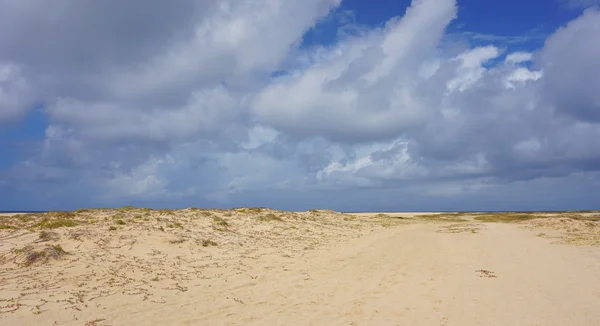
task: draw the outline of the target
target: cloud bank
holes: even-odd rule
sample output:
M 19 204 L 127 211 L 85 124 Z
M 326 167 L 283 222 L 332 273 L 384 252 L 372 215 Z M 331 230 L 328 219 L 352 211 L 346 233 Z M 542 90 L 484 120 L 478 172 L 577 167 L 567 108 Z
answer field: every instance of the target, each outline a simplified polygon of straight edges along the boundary
M 132 203 L 155 206 L 270 206 L 289 209 L 327 207 L 344 210 L 369 209 L 552 209 L 589 206 L 600 187 L 600 45 L 600 10 L 592 7 L 548 37 L 542 49 L 511 52 L 497 44 L 471 46 L 446 40 L 446 27 L 457 18 L 458 4 L 453 0 L 414 0 L 406 12 L 377 28 L 360 27 L 356 33 L 344 33 L 332 44 L 301 47 L 303 36 L 320 21 L 336 13 L 340 0 L 201 1 L 187 0 L 163 4 L 140 1 L 86 1 L 60 0 L 51 8 L 36 0 L 0 0 L 0 119 L 0 129 L 21 122 L 38 106 L 48 121 L 43 138 L 0 173 L 0 206 L 9 209 L 120 205 Z

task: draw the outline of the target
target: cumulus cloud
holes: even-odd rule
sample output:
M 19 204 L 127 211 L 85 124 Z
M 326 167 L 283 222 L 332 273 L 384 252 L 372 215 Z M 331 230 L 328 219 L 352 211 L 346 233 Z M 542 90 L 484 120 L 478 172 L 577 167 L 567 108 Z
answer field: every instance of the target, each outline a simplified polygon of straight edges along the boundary
M 3 64 L 0 60 L 0 125 L 4 123 L 11 122 L 22 116 L 29 109 L 28 106 L 32 105 L 31 91 L 28 82 L 23 75 L 19 67 L 11 64 Z
M 437 198 L 441 210 L 455 198 L 464 204 L 470 197 L 494 204 L 496 195 L 518 201 L 518 195 L 546 189 L 551 185 L 564 184 L 579 192 L 598 188 L 600 162 L 600 129 L 600 79 L 599 10 L 591 8 L 547 38 L 544 47 L 532 52 L 509 52 L 493 44 L 459 49 L 445 41 L 447 27 L 457 16 L 456 0 L 414 0 L 405 13 L 376 28 L 361 27 L 357 33 L 344 33 L 332 44 L 300 48 L 304 33 L 328 15 L 352 17 L 348 12 L 334 12 L 340 0 L 205 1 L 185 0 L 167 4 L 141 2 L 59 0 L 53 7 L 42 6 L 38 0 L 0 1 L 0 123 L 17 121 L 38 101 L 49 121 L 44 137 L 30 153 L 0 173 L 0 192 L 8 202 L 27 192 L 38 202 L 64 205 L 74 198 L 81 205 L 107 206 L 137 202 L 154 205 L 264 205 L 295 209 L 320 205 L 349 210 L 367 202 L 385 209 L 395 197 L 424 205 Z
M 424 123 L 429 116 L 432 105 L 425 97 L 416 96 L 414 79 L 418 78 L 419 67 L 425 58 L 433 59 L 436 47 L 447 25 L 456 16 L 456 6 L 453 0 L 437 1 L 414 1 L 401 19 L 391 20 L 385 27 L 358 38 L 352 38 L 320 54 L 309 68 L 294 72 L 278 79 L 259 93 L 252 105 L 253 111 L 264 122 L 302 137 L 325 136 L 336 141 L 370 141 L 393 137 L 401 132 Z
M 546 40 L 546 44 L 540 54 L 540 61 L 545 69 L 544 92 L 549 98 L 549 105 L 553 105 L 562 113 L 584 121 L 600 122 L 600 93 L 596 90 L 600 89 L 600 75 L 596 72 L 600 71 L 600 63 L 597 59 L 600 55 L 600 43 L 595 41 L 600 33 L 600 9 L 588 9 L 577 19 L 572 21 L 566 26 L 560 29 Z

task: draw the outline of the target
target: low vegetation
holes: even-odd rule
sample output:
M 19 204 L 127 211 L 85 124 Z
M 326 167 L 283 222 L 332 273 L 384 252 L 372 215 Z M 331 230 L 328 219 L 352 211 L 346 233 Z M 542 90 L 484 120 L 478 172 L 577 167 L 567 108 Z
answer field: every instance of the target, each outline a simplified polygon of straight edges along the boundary
M 271 213 L 258 217 L 259 222 L 260 221 L 267 222 L 277 221 L 278 222 L 282 222 L 284 221 L 283 218 L 272 213 Z
M 204 247 L 214 246 L 218 246 L 218 244 L 216 242 L 209 239 L 205 239 L 201 241 L 201 245 Z
M 43 242 L 50 241 L 56 241 L 60 239 L 60 235 L 58 233 L 50 231 L 41 231 L 39 235 L 39 240 Z
M 54 229 L 64 227 L 74 227 L 78 225 L 79 224 L 75 221 L 71 219 L 65 219 L 61 218 L 55 219 L 44 218 L 40 220 L 40 221 L 33 225 L 33 227 L 45 229 Z
M 58 243 L 57 245 L 48 245 L 43 248 L 39 250 L 34 250 L 29 248 L 22 253 L 26 255 L 23 265 L 27 267 L 36 264 L 40 264 L 47 263 L 50 259 L 58 260 L 62 257 L 69 254 L 61 247 Z
M 214 221 L 216 225 L 223 227 L 228 227 L 229 225 L 229 224 L 226 220 L 222 218 L 217 216 L 213 216 L 213 221 Z

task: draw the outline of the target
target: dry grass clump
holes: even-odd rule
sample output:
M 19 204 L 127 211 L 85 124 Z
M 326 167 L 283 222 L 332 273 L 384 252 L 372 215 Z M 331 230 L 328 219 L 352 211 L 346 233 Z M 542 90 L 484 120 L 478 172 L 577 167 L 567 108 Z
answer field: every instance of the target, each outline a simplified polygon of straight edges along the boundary
M 481 229 L 481 225 L 469 223 L 460 223 L 456 224 L 453 224 L 442 226 L 435 232 L 440 233 L 468 233 L 477 234 Z
M 272 213 L 268 213 L 268 214 L 258 217 L 259 222 L 260 221 L 267 222 L 275 221 L 282 222 L 284 221 L 283 218 Z
M 69 254 L 59 245 L 49 245 L 44 248 L 40 250 L 32 250 L 27 252 L 25 261 L 23 265 L 27 267 L 37 263 L 41 264 L 45 264 L 51 259 L 58 260 L 62 257 Z
M 487 213 L 475 216 L 474 219 L 478 221 L 487 222 L 501 222 L 508 223 L 525 221 L 534 219 L 542 217 L 539 213 L 521 212 L 500 212 L 498 213 Z
M 530 221 L 539 219 L 562 218 L 571 220 L 590 221 L 600 221 L 600 214 L 596 214 L 587 212 L 583 213 L 567 212 L 495 212 L 491 213 L 478 213 L 473 219 L 484 222 L 503 222 L 508 223 Z
M 45 229 L 54 229 L 62 227 L 74 227 L 78 225 L 76 221 L 69 219 L 57 218 L 59 219 L 50 219 L 46 217 L 45 217 L 39 221 L 32 226 L 35 227 Z
M 526 224 L 533 228 L 542 228 L 558 230 L 562 232 L 562 239 L 557 242 L 561 243 L 577 245 L 583 245 L 600 246 L 600 221 L 580 219 L 574 218 L 568 214 L 546 218 L 533 219 Z
M 404 219 L 404 217 L 391 215 L 386 214 L 382 213 L 380 213 L 376 215 L 375 214 L 374 218 L 387 219 Z
M 229 224 L 226 220 L 222 218 L 217 216 L 213 216 L 213 221 L 214 221 L 216 225 L 223 227 L 228 227 L 229 225 Z
M 4 262 L 8 260 L 12 261 L 16 264 L 23 267 L 29 267 L 33 265 L 45 264 L 51 260 L 59 260 L 64 256 L 69 254 L 58 244 L 54 245 L 47 245 L 39 249 L 35 249 L 33 246 L 29 245 L 19 249 L 13 249 L 10 253 L 10 255 L 4 255 L 1 260 Z
M 72 219 L 76 217 L 77 216 L 74 212 L 62 211 L 53 211 L 43 214 L 47 217 L 49 217 L 57 219 Z
M 10 225 L 4 224 L 0 224 L 0 230 L 15 229 L 15 227 Z
M 201 245 L 204 247 L 214 246 L 218 246 L 218 244 L 216 242 L 209 239 L 204 239 L 200 241 Z
M 50 231 L 41 231 L 39 235 L 39 241 L 42 242 L 52 241 L 56 241 L 60 239 L 60 235 L 58 233 Z
M 416 218 L 427 221 L 436 222 L 448 222 L 455 223 L 462 222 L 466 222 L 469 220 L 465 218 L 474 214 L 473 213 L 461 212 L 455 213 L 447 213 L 433 214 L 419 215 L 415 216 Z
M 241 208 L 236 208 L 232 210 L 243 214 L 260 214 L 268 210 L 267 208 L 261 207 L 243 207 Z

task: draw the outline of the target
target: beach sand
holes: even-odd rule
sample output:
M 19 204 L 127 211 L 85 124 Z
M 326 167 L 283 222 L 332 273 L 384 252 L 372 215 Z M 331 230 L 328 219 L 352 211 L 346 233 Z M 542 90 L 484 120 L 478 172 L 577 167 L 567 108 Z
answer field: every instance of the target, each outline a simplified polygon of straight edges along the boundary
M 600 213 L 538 214 L 492 216 L 472 214 L 376 213 L 344 214 L 328 211 L 294 213 L 261 209 L 164 211 L 126 208 L 117 210 L 82 210 L 75 213 L 30 214 L 0 218 L 0 325 L 423 325 L 600 325 Z

